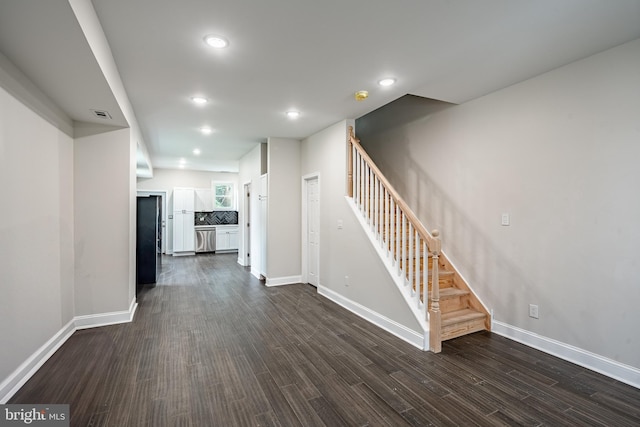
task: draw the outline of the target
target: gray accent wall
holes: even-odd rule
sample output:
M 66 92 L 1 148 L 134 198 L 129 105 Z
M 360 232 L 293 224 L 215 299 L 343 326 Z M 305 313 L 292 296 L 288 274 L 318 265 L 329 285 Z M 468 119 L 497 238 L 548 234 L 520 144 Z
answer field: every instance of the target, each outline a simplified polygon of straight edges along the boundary
M 427 226 L 442 230 L 443 248 L 499 322 L 635 367 L 640 365 L 640 234 L 640 40 L 636 40 L 469 102 L 398 125 L 361 140 L 369 153 Z M 529 318 L 529 304 L 539 305 L 539 319 Z M 509 213 L 511 226 L 501 226 L 501 214 Z

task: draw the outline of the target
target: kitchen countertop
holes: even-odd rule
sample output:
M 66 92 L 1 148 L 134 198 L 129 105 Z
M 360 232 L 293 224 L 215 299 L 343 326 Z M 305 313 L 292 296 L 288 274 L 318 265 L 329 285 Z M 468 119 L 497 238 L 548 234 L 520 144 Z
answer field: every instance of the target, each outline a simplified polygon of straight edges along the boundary
M 223 228 L 238 227 L 238 224 L 214 224 L 212 225 L 196 225 L 193 227 L 197 230 L 199 229 L 212 228 Z

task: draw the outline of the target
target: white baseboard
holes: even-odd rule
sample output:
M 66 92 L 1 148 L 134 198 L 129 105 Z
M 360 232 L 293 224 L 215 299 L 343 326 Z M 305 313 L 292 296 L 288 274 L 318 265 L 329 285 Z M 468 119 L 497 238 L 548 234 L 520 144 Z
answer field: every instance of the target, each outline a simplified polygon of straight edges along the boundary
M 299 275 L 295 276 L 290 276 L 274 278 L 266 278 L 266 286 L 269 287 L 286 285 L 293 284 L 302 283 L 302 277 Z
M 259 279 L 260 279 L 263 277 L 258 269 L 251 266 L 251 274 L 255 277 Z
M 50 339 L 35 352 L 26 360 L 7 378 L 0 384 L 0 404 L 5 404 L 38 370 L 67 340 L 75 331 L 74 320 L 72 319 Z
M 502 322 L 493 320 L 492 323 L 492 332 L 534 348 L 562 359 L 602 374 L 637 388 L 640 388 L 640 369 L 627 365 L 621 363 L 576 347 L 534 333 Z
M 76 330 L 86 329 L 90 328 L 132 322 L 137 307 L 137 303 L 134 297 L 129 309 L 130 310 L 97 314 L 91 315 L 78 316 L 74 317 Z
M 183 252 L 172 252 L 172 256 L 176 257 L 181 256 L 192 256 L 196 254 L 196 252 L 194 251 L 185 251 Z
M 317 289 L 319 294 L 327 298 L 371 323 L 403 340 L 419 349 L 424 350 L 426 343 L 425 338 L 428 334 L 428 331 L 424 333 L 417 332 L 382 315 L 360 304 L 349 299 L 326 287 L 319 285 Z
M 6 403 L 38 370 L 73 334 L 77 330 L 101 326 L 131 322 L 133 319 L 137 306 L 137 302 L 134 298 L 128 311 L 124 311 L 83 316 L 76 316 L 70 321 L 51 338 L 28 358 L 10 375 L 0 385 L 0 404 Z

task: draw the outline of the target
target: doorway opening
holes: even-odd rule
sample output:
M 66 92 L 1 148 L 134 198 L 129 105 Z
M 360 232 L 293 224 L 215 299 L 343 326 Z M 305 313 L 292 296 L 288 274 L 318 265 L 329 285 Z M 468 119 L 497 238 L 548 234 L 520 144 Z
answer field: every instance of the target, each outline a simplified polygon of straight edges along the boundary
M 320 283 L 319 273 L 320 257 L 320 178 L 318 173 L 303 176 L 303 192 L 302 225 L 303 247 L 302 261 L 303 281 L 312 285 L 318 287 Z

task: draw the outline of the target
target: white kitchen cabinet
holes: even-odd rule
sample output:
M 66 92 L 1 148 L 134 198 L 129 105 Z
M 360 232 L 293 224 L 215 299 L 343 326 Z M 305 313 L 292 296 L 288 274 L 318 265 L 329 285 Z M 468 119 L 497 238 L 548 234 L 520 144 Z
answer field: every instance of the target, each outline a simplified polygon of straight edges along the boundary
M 174 255 L 182 255 L 195 253 L 195 230 L 194 225 L 195 219 L 194 215 L 195 199 L 195 193 L 193 188 L 174 188 L 173 195 L 173 251 Z
M 211 212 L 214 210 L 213 193 L 212 189 L 204 188 L 196 188 L 195 191 L 195 212 Z
M 195 190 L 192 188 L 174 188 L 173 195 L 173 211 L 184 211 L 193 212 L 195 205 Z
M 216 226 L 216 251 L 238 251 L 238 226 L 226 226 Z
M 173 250 L 174 254 L 187 253 L 194 252 L 195 250 L 194 212 L 174 212 L 173 217 Z

